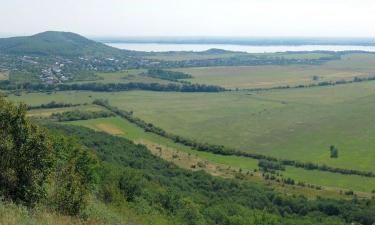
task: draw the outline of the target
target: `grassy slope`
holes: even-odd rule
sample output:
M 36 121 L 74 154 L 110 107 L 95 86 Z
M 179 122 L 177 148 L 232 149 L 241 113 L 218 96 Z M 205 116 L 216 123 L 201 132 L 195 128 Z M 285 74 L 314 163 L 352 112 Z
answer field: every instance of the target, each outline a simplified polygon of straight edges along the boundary
M 119 135 L 140 143 L 143 140 L 166 147 L 174 149 L 195 155 L 202 159 L 224 166 L 229 166 L 233 168 L 242 168 L 244 171 L 258 169 L 257 160 L 242 157 L 217 155 L 210 153 L 196 151 L 181 145 L 175 143 L 162 137 L 146 132 L 123 119 L 117 117 L 115 118 L 108 118 L 69 122 L 68 124 L 78 125 L 88 127 L 97 130 L 104 131 L 110 133 L 113 128 L 119 129 L 123 132 Z M 350 176 L 318 171 L 308 171 L 301 169 L 290 167 L 288 167 L 286 171 L 281 173 L 286 177 L 294 178 L 295 180 L 318 185 L 343 189 L 351 189 L 362 192 L 370 192 L 375 189 L 375 178 L 369 178 L 358 176 Z M 105 124 L 108 126 L 101 126 Z
M 229 88 L 253 88 L 270 87 L 290 85 L 306 84 L 315 83 L 323 81 L 336 80 L 340 80 L 342 79 L 349 80 L 356 76 L 369 76 L 374 74 L 375 70 L 375 55 L 371 54 L 351 54 L 343 56 L 342 60 L 331 61 L 322 65 L 299 65 L 277 66 L 272 65 L 268 66 L 254 66 L 232 67 L 210 67 L 177 69 L 180 71 L 191 74 L 195 77 L 190 81 L 199 83 L 220 85 Z M 317 81 L 313 81 L 313 76 L 318 76 L 321 78 Z M 294 58 L 292 54 L 283 56 L 288 57 Z

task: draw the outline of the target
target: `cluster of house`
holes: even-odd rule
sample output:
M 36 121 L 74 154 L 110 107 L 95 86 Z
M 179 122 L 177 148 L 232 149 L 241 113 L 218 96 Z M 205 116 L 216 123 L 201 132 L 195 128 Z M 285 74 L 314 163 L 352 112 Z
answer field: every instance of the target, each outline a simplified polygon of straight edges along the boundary
M 57 62 L 51 66 L 47 68 L 42 70 L 42 72 L 40 76 L 40 78 L 44 83 L 49 84 L 60 83 L 69 80 L 69 78 L 64 75 L 62 69 L 64 66 L 64 64 Z

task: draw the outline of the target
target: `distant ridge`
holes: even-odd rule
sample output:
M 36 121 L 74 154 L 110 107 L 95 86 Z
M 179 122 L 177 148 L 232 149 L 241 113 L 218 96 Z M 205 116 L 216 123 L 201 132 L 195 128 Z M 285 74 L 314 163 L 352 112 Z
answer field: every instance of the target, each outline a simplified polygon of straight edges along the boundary
M 0 39 L 0 52 L 8 54 L 21 54 L 44 55 L 78 56 L 86 56 L 90 55 L 101 56 L 111 56 L 121 54 L 126 51 L 108 46 L 104 44 L 86 38 L 78 34 L 70 32 L 46 31 L 47 32 L 40 33 L 30 36 L 19 37 L 3 38 Z

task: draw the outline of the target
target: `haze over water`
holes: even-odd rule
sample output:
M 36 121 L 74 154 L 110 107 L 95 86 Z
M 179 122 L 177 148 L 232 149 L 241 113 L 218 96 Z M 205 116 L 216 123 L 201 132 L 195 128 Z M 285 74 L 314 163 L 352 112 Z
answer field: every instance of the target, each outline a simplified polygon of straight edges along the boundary
M 234 51 L 239 51 L 251 53 L 269 53 L 291 51 L 315 51 L 319 50 L 330 51 L 340 51 L 357 50 L 362 51 L 375 52 L 375 46 L 366 46 L 344 45 L 300 45 L 296 46 L 290 45 L 265 46 L 245 45 L 214 44 L 170 44 L 148 43 L 106 43 L 107 45 L 121 49 L 150 52 L 157 52 L 180 51 L 203 51 L 214 48 L 219 49 Z

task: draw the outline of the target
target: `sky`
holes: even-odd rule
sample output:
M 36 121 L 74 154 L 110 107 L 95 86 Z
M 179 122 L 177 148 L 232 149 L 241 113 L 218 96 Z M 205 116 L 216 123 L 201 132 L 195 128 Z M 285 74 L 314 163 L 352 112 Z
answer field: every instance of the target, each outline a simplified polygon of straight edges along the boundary
M 93 37 L 158 36 L 230 36 L 255 37 L 375 37 L 375 0 L 0 0 L 0 35 L 5 36 L 33 34 L 47 30 L 70 31 Z

